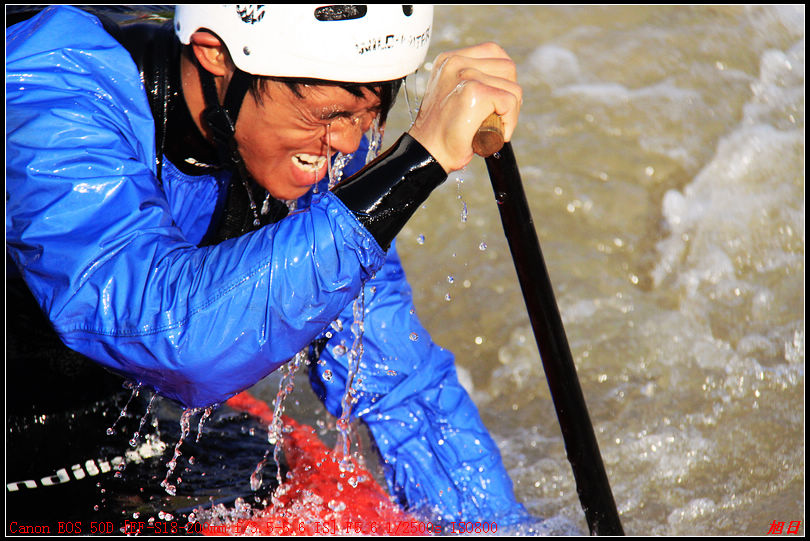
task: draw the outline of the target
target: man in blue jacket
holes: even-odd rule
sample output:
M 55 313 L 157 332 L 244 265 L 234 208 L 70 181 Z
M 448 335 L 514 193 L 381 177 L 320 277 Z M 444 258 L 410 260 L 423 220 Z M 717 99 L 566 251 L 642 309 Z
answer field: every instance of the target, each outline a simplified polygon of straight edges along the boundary
M 414 314 L 411 297 L 394 245 L 395 234 L 434 188 L 472 159 L 471 141 L 479 124 L 493 111 L 502 117 L 507 141 L 515 127 L 522 98 L 511 59 L 495 44 L 484 44 L 438 56 L 415 124 L 391 148 L 367 165 L 365 132 L 383 124 L 402 80 L 423 62 L 432 30 L 432 9 L 425 6 L 178 6 L 172 30 L 119 27 L 73 7 L 53 7 L 9 29 L 6 36 L 7 176 L 7 252 L 38 305 L 64 344 L 113 372 L 191 408 L 212 407 L 254 384 L 306 348 L 320 357 L 311 370 L 312 384 L 330 412 L 339 415 L 349 373 L 347 347 L 352 344 L 353 300 L 363 299 L 363 350 L 352 413 L 367 424 L 384 461 L 390 490 L 408 507 L 448 521 L 493 521 L 505 525 L 526 519 L 493 443 L 470 399 L 457 380 L 452 355 L 432 342 Z M 340 161 L 345 181 L 330 187 L 328 171 Z

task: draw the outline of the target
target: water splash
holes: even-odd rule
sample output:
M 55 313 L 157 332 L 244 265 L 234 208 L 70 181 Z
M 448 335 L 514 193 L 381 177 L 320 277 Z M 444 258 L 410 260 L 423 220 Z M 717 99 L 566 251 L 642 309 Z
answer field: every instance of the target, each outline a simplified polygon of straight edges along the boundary
M 282 376 L 274 403 L 272 422 L 268 427 L 268 443 L 272 446 L 267 449 L 263 457 L 257 465 L 250 477 L 250 486 L 253 491 L 257 491 L 261 486 L 263 479 L 262 471 L 268 459 L 271 449 L 276 466 L 276 479 L 280 488 L 283 483 L 281 476 L 281 444 L 284 430 L 282 416 L 285 408 L 284 403 L 286 398 L 294 389 L 294 383 L 295 373 L 308 356 L 308 349 L 303 349 L 285 366 L 286 370 Z
M 344 154 L 340 152 L 335 157 L 334 162 L 329 164 L 328 179 L 329 177 L 328 187 L 330 190 L 342 180 L 344 167 L 351 158 L 351 154 Z
M 344 154 L 340 151 L 332 159 L 331 136 L 331 124 L 326 124 L 327 158 L 327 168 L 328 188 L 330 190 L 339 183 L 343 175 L 343 170 L 346 164 L 351 158 L 351 154 Z M 317 182 L 313 189 L 313 193 L 317 193 Z
M 115 435 L 116 431 L 115 429 L 117 425 L 126 414 L 128 408 L 132 401 L 139 393 L 143 385 L 139 383 L 136 385 L 131 382 L 127 382 L 124 384 L 125 388 L 130 388 L 134 385 L 135 386 L 131 395 L 127 402 L 120 412 L 118 417 L 111 427 L 106 430 L 106 434 L 109 436 Z
M 418 112 L 419 108 L 419 103 L 418 92 L 415 92 L 416 101 L 412 106 L 410 98 L 410 93 L 408 89 L 408 82 L 414 79 L 411 77 L 407 77 L 405 83 L 403 86 L 405 101 L 411 124 L 415 123 L 415 116 Z
M 134 448 L 138 445 L 140 439 L 140 435 L 143 428 L 149 415 L 150 415 L 153 405 L 158 395 L 157 393 L 154 393 L 151 398 L 147 406 L 144 414 L 141 419 L 139 426 L 137 430 L 133 435 L 129 442 L 130 446 Z
M 379 117 L 376 117 L 373 123 L 370 131 L 369 146 L 365 162 L 367 164 L 374 160 L 379 153 L 381 147 L 384 131 L 380 126 L 379 121 Z
M 468 218 L 468 209 L 467 204 L 463 197 L 462 188 L 464 181 L 463 177 L 457 175 L 456 179 L 457 195 L 457 199 L 461 201 L 461 210 L 460 219 L 461 223 L 466 223 Z
M 219 404 L 215 404 L 211 406 L 206 408 L 205 408 L 198 424 L 196 442 L 199 442 L 201 438 L 204 423 L 208 419 L 215 409 L 219 408 Z
M 348 353 L 348 372 L 346 382 L 346 388 L 341 402 L 342 408 L 341 415 L 336 424 L 338 432 L 338 439 L 336 447 L 336 453 L 340 461 L 341 471 L 353 471 L 354 466 L 351 460 L 351 438 L 350 431 L 351 411 L 357 400 L 356 395 L 355 380 L 363 354 L 363 345 L 365 302 L 365 287 L 363 287 L 358 297 L 353 304 L 353 321 L 351 329 L 354 340 L 352 347 Z
M 169 495 L 176 496 L 176 485 L 172 485 L 169 480 L 177 466 L 178 461 L 182 453 L 180 449 L 183 444 L 190 433 L 190 421 L 193 416 L 200 411 L 200 408 L 188 408 L 182 414 L 180 420 L 181 435 L 175 447 L 172 459 L 167 463 L 168 469 L 166 477 L 160 484 Z

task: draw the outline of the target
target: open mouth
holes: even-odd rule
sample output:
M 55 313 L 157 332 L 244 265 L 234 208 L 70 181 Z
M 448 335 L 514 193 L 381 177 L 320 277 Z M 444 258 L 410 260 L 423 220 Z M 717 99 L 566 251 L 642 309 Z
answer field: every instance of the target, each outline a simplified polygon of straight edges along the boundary
M 315 174 L 322 170 L 322 169 L 326 163 L 327 158 L 324 156 L 318 156 L 302 153 L 293 156 L 292 161 L 296 167 L 304 171 Z

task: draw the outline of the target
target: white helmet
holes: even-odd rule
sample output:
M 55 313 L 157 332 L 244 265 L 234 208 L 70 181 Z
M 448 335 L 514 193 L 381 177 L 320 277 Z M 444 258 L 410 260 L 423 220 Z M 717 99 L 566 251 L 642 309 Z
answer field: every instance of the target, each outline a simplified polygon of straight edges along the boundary
M 342 82 L 367 83 L 399 79 L 414 72 L 424 62 L 432 31 L 433 7 L 421 5 L 375 5 L 343 6 L 293 5 L 202 5 L 177 5 L 174 22 L 176 34 L 183 44 L 189 44 L 191 35 L 199 29 L 207 29 L 215 33 L 226 45 L 236 66 L 243 71 L 255 75 L 317 79 Z

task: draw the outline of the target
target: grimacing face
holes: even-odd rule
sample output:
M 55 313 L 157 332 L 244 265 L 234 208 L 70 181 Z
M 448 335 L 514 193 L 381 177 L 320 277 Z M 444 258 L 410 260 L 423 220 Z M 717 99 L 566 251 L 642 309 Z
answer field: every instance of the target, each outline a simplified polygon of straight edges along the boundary
M 235 135 L 240 153 L 250 174 L 263 187 L 276 199 L 287 200 L 296 199 L 308 192 L 311 187 L 326 175 L 328 158 L 338 152 L 349 154 L 357 150 L 363 134 L 371 128 L 373 122 L 380 112 L 380 99 L 367 89 L 363 89 L 361 98 L 338 86 L 326 85 L 300 85 L 301 97 L 297 96 L 285 83 L 269 80 L 259 101 L 251 92 L 246 93 L 236 126 Z

